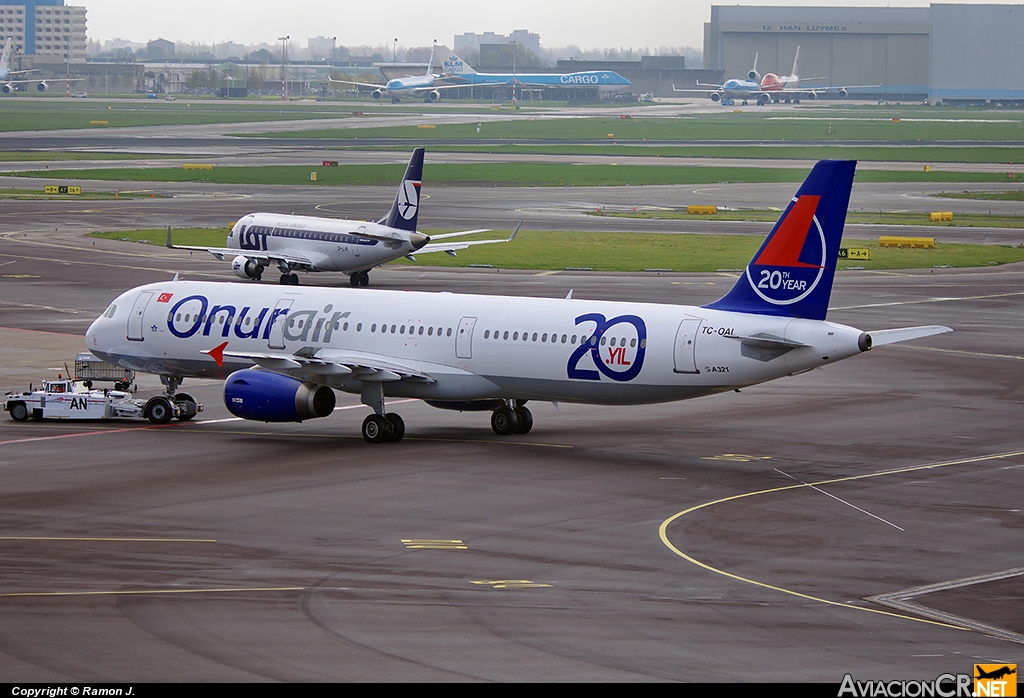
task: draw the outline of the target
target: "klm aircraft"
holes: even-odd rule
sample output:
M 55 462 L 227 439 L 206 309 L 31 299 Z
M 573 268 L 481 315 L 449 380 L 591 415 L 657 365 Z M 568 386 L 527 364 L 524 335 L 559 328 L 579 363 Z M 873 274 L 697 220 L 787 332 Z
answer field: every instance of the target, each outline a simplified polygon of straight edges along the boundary
M 817 163 L 732 289 L 717 301 L 701 306 L 511 296 L 271 286 L 173 280 L 137 287 L 119 295 L 85 333 L 88 349 L 112 365 L 161 375 L 168 394 L 152 397 L 146 411 L 152 422 L 170 421 L 176 389 L 185 376 L 223 378 L 225 407 L 239 418 L 290 423 L 330 415 L 335 407 L 335 390 L 356 394 L 372 412 L 363 421 L 362 436 L 371 443 L 401 440 L 406 428 L 401 416 L 386 409 L 386 398 L 416 398 L 442 409 L 491 412 L 491 428 L 500 435 L 525 434 L 534 424 L 527 400 L 617 405 L 662 403 L 721 393 L 809 371 L 890 344 L 952 331 L 946 326 L 929 326 L 867 331 L 825 320 L 856 166 L 854 161 L 824 161 Z
M 383 85 L 350 81 L 338 80 L 328 77 L 329 82 L 369 88 L 373 88 L 371 94 L 374 99 L 379 100 L 389 97 L 394 105 L 399 103 L 402 98 L 415 98 L 422 97 L 425 103 L 431 103 L 440 99 L 442 90 L 457 88 L 462 85 L 447 85 L 437 82 L 432 70 L 432 64 L 434 53 L 432 49 L 426 72 L 421 76 L 410 76 L 392 79 Z
M 457 55 L 453 54 L 442 65 L 443 77 L 453 87 L 500 85 L 554 88 L 565 88 L 578 87 L 591 88 L 595 87 L 604 92 L 613 92 L 631 86 L 631 82 L 613 71 L 601 70 L 562 74 L 547 73 L 478 73 Z

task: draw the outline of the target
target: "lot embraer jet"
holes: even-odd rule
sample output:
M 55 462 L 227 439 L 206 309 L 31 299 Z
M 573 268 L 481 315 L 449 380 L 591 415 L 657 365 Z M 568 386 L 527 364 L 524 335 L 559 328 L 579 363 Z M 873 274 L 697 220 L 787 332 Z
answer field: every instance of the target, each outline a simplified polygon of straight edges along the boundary
M 117 366 L 162 375 L 171 399 L 183 376 L 226 377 L 224 397 L 227 408 L 237 417 L 265 421 L 296 421 L 329 415 L 335 406 L 334 389 L 357 394 L 373 411 L 361 425 L 367 442 L 400 441 L 406 428 L 400 416 L 386 410 L 385 397 L 417 397 L 438 408 L 492 411 L 491 426 L 499 434 L 526 433 L 533 423 L 527 400 L 627 405 L 673 401 L 728 391 L 807 371 L 887 344 L 952 331 L 939 325 L 868 332 L 825 321 L 856 163 L 852 161 L 819 161 L 732 289 L 721 299 L 702 307 L 640 303 L 373 290 L 357 293 L 347 289 L 289 288 L 171 280 L 135 288 L 120 295 L 86 332 L 90 351 Z
M 207 251 L 222 261 L 232 258 L 232 271 L 241 278 L 260 281 L 265 268 L 274 264 L 281 271 L 280 284 L 298 285 L 296 270 L 311 272 L 343 272 L 349 275 L 351 286 L 368 286 L 370 269 L 403 256 L 414 260 L 414 254 L 445 252 L 453 256 L 457 251 L 474 245 L 511 242 L 520 226 L 506 239 L 464 241 L 452 239 L 488 231 L 484 229 L 442 234 L 429 237 L 416 231 L 419 210 L 424 148 L 416 148 L 411 158 L 390 211 L 376 223 L 280 214 L 258 213 L 246 215 L 236 222 L 228 234 L 225 248 L 173 245 L 169 227 L 166 244 L 168 248 Z

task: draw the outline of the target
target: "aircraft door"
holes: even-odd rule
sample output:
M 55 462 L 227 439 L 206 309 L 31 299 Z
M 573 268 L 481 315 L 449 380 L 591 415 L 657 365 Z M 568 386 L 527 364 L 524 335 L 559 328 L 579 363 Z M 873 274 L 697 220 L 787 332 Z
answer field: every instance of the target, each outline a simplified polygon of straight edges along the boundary
M 456 357 L 463 359 L 472 359 L 472 338 L 477 318 L 473 317 L 463 317 L 460 321 L 457 331 L 456 342 Z
M 137 297 L 128 318 L 127 339 L 131 341 L 144 341 L 144 336 L 143 332 L 144 326 L 144 314 L 149 302 L 152 298 L 154 292 L 142 291 Z
M 288 320 L 287 314 L 294 301 L 291 297 L 279 300 L 271 316 L 271 325 L 268 345 L 270 349 L 285 349 L 284 329 Z
M 695 364 L 695 344 L 698 330 L 703 320 L 697 318 L 690 318 L 682 321 L 677 332 L 674 348 L 674 373 L 694 374 L 700 373 Z

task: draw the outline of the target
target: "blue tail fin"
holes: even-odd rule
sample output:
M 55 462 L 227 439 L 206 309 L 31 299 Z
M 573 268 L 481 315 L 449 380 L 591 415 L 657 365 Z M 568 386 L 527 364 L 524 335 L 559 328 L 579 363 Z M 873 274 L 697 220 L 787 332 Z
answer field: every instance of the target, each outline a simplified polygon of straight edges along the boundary
M 394 202 L 388 214 L 380 222 L 389 227 L 410 231 L 416 231 L 420 198 L 420 192 L 425 149 L 421 147 L 415 149 L 411 157 Z
M 821 320 L 826 316 L 857 161 L 837 161 L 818 161 L 735 285 L 724 297 L 704 307 L 720 310 Z

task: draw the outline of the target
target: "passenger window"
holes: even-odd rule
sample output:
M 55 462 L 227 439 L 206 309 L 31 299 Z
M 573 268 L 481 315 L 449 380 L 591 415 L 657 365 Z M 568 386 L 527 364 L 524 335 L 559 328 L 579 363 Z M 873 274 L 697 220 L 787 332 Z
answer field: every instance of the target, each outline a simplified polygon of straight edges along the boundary
M 452 328 L 448 328 L 447 331 L 447 335 L 448 337 L 452 336 Z

